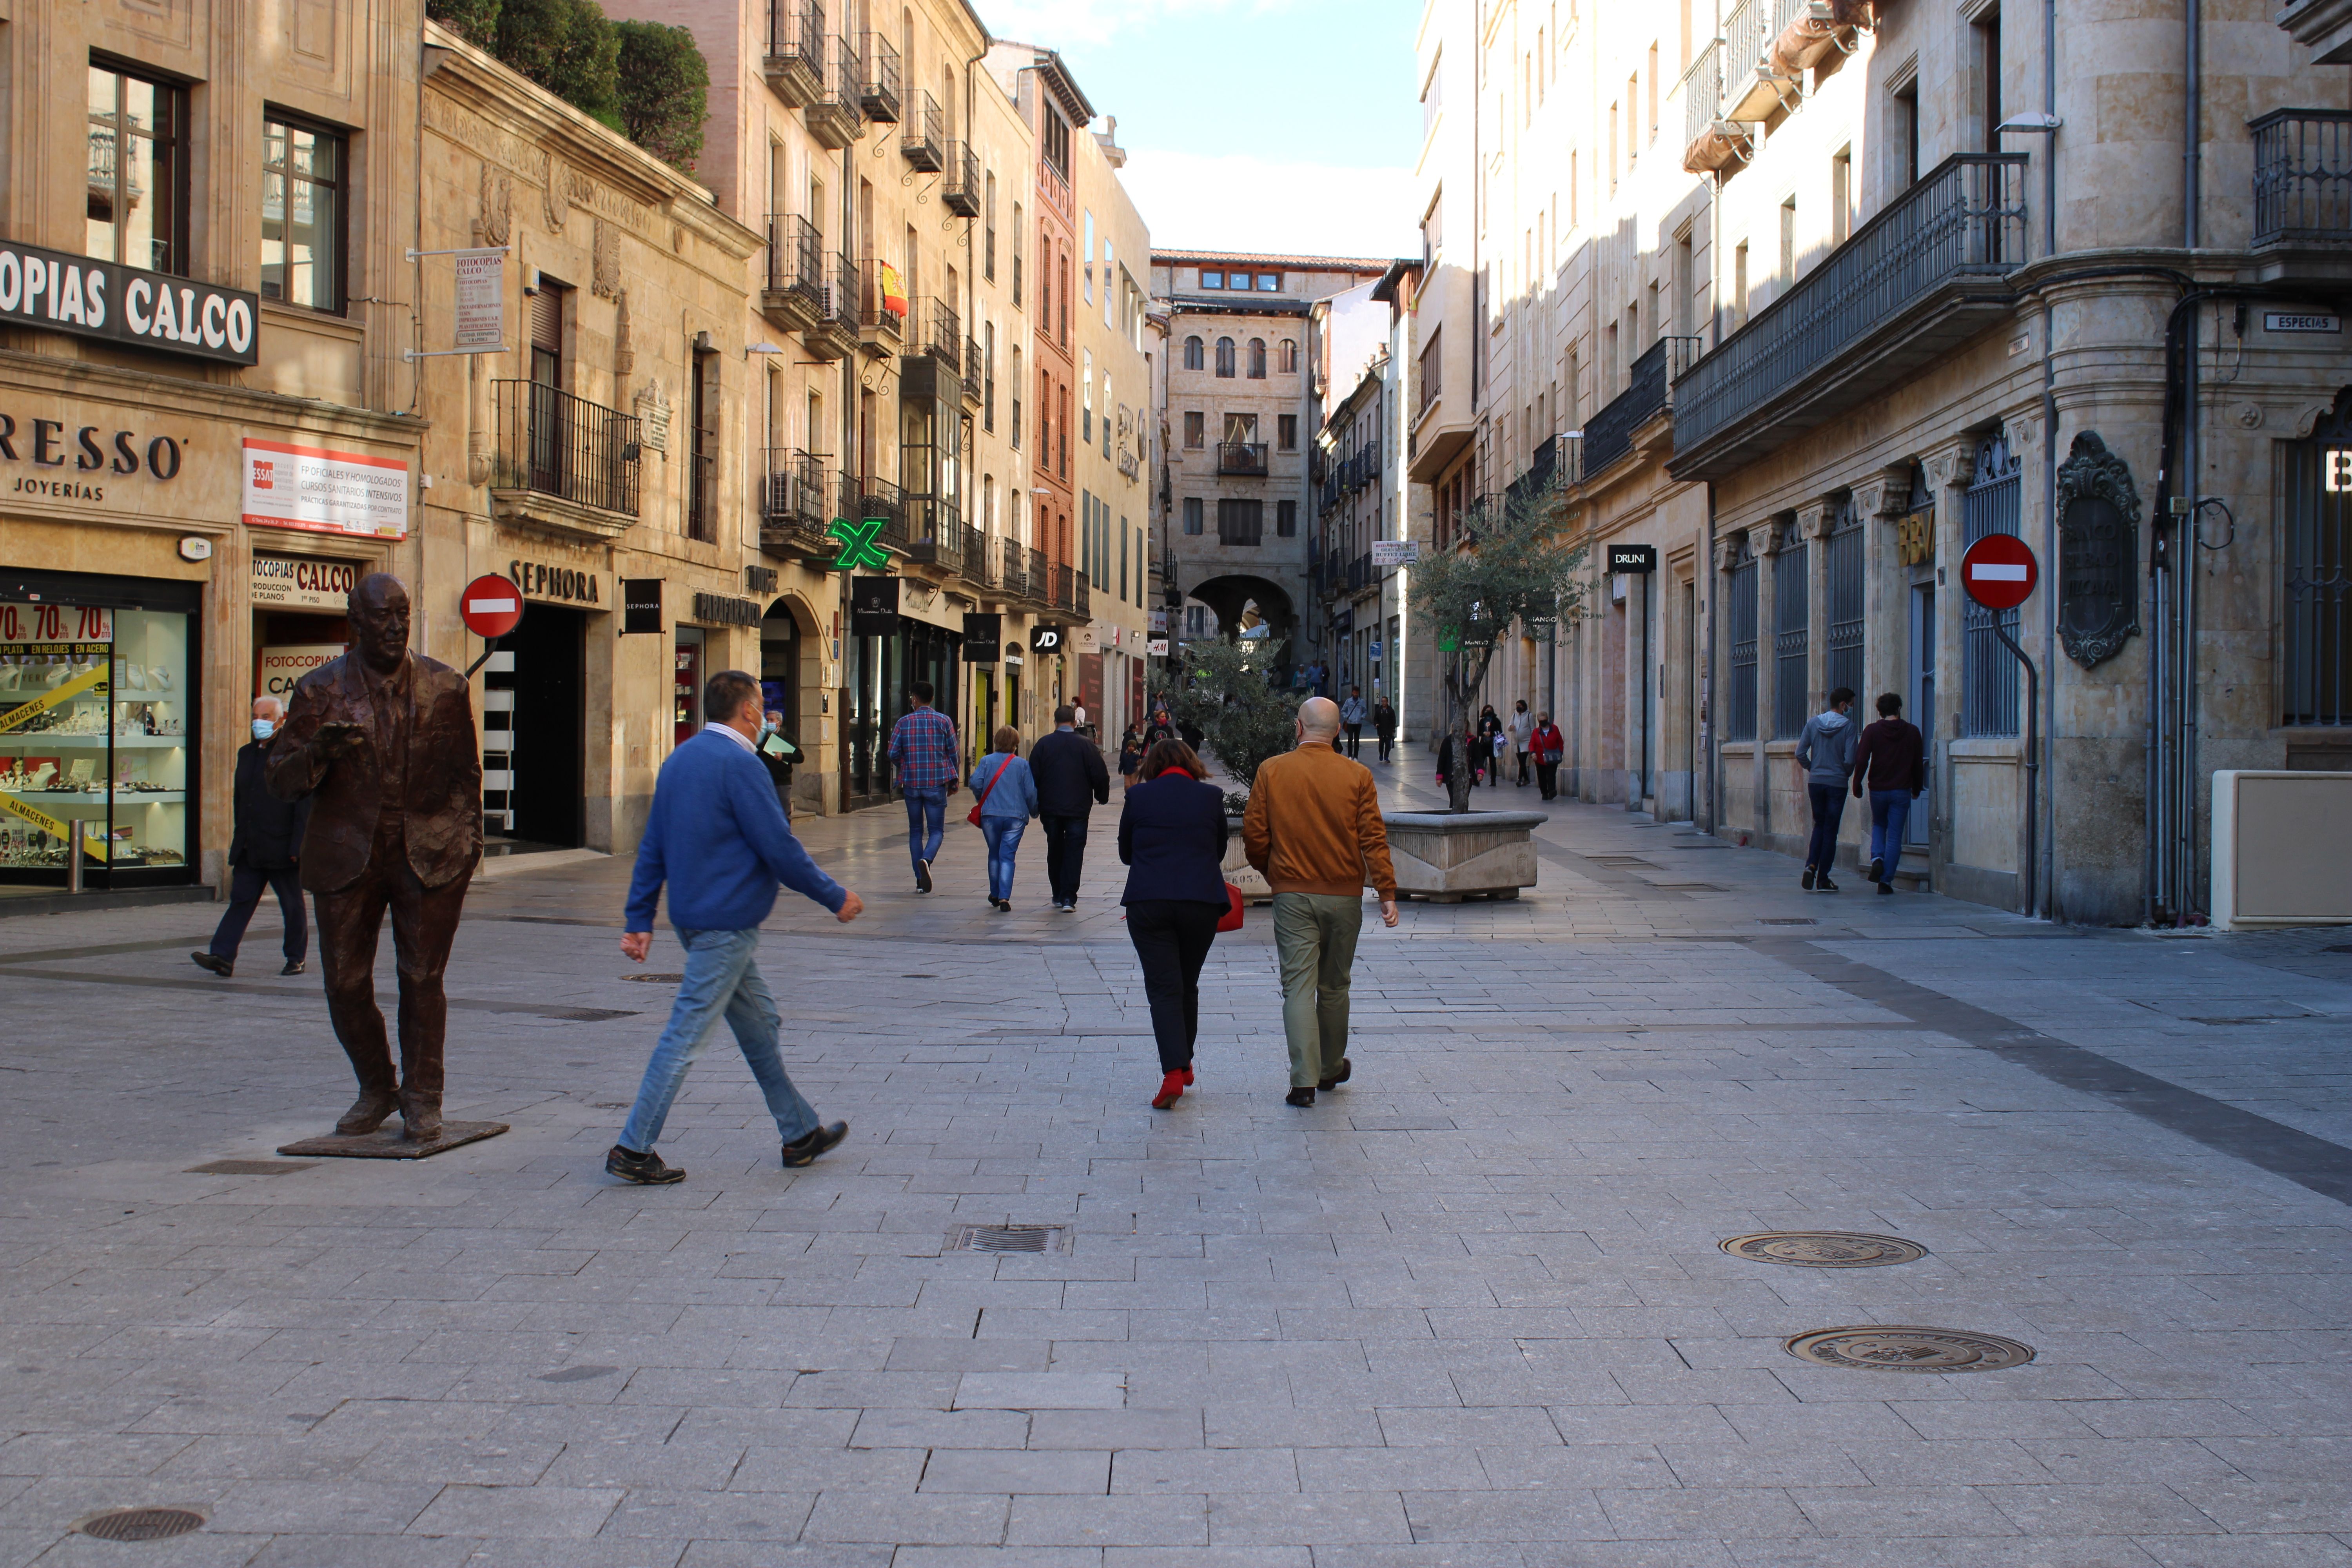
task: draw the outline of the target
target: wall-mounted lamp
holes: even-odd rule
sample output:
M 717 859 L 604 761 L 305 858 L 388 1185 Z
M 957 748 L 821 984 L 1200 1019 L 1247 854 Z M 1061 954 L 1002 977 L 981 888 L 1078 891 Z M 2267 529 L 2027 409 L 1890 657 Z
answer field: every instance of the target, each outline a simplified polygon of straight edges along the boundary
M 789 352 L 783 348 L 766 340 L 746 345 L 745 351 L 746 358 L 757 354 L 780 355 Z
M 2042 112 L 2036 112 L 2019 115 L 2000 123 L 1996 128 L 1997 132 L 2009 132 L 2050 134 L 2061 128 L 2063 122 L 2057 115 Z

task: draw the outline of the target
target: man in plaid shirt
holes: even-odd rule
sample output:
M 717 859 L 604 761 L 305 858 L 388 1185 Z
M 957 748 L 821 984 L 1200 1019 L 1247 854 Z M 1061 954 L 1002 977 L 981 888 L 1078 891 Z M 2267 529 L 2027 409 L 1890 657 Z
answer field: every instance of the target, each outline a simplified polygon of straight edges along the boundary
M 952 721 L 931 707 L 935 690 L 929 682 L 914 681 L 908 688 L 914 707 L 896 722 L 887 749 L 908 812 L 910 852 L 919 892 L 928 894 L 933 888 L 931 866 L 942 844 L 946 797 L 958 787 L 959 744 Z

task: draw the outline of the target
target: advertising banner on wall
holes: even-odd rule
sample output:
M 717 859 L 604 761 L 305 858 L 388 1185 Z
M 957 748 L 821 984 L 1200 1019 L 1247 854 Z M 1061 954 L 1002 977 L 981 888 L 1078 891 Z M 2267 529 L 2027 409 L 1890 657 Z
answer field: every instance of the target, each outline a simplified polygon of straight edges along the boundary
M 255 553 L 251 561 L 249 599 L 256 608 L 313 609 L 342 613 L 363 569 L 356 563 Z
M 503 312 L 504 293 L 503 268 L 505 247 L 463 250 L 457 254 L 455 264 L 456 294 L 453 346 L 459 351 L 501 352 L 506 348 Z
M 10 242 L 0 246 L 0 321 L 236 364 L 252 366 L 257 361 L 257 295 L 100 260 Z
M 244 440 L 243 521 L 249 526 L 402 540 L 407 533 L 409 472 L 405 462 L 361 454 L 310 447 L 248 437 Z
M 342 655 L 346 647 L 341 644 L 283 645 L 260 649 L 254 696 L 270 696 L 289 702 L 296 685 L 305 676 Z

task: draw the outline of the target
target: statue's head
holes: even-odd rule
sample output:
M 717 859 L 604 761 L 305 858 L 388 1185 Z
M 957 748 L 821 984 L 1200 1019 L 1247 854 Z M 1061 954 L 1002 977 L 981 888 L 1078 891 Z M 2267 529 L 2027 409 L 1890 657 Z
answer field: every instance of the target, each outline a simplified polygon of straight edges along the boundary
M 400 581 L 389 574 L 374 573 L 363 577 L 347 597 L 347 611 L 358 651 L 364 663 L 382 675 L 395 671 L 407 656 L 411 624 L 411 609 L 408 595 Z

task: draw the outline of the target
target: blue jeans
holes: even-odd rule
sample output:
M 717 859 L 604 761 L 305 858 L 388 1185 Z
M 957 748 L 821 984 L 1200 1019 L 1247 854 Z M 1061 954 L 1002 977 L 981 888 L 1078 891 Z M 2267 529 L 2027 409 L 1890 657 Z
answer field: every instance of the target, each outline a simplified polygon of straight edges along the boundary
M 1870 791 L 1868 798 L 1872 815 L 1870 847 L 1871 858 L 1884 861 L 1883 870 L 1890 879 L 1900 858 L 1913 798 L 1909 791 L 1898 789 L 1891 791 Z
M 1000 900 L 1009 900 L 1014 877 L 1016 851 L 1028 822 L 1024 817 L 984 817 L 980 826 L 987 847 L 990 898 Z
M 1805 864 L 1824 873 L 1831 871 L 1834 864 L 1838 835 L 1846 796 L 1846 786 L 1843 784 L 1808 784 L 1808 792 L 1813 820 L 1812 832 Z
M 914 789 L 902 790 L 908 823 L 908 839 L 911 860 L 918 862 L 936 860 L 942 844 L 947 792 L 943 788 Z
M 759 930 L 677 931 L 687 951 L 685 971 L 667 1026 L 651 1057 L 634 1106 L 618 1140 L 623 1147 L 640 1153 L 653 1151 L 693 1061 L 703 1050 L 722 1012 L 759 1085 L 783 1142 L 792 1142 L 817 1129 L 818 1116 L 793 1083 L 781 1062 L 778 1046 L 779 1016 L 774 999 L 754 964 Z

